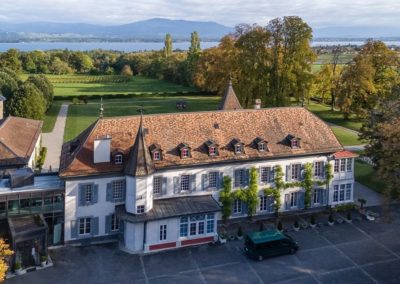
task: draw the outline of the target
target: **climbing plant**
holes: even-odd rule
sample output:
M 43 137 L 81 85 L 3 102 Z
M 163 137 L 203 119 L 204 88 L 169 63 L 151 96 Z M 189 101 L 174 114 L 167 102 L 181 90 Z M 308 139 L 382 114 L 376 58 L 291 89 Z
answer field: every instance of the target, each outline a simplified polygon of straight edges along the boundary
M 223 181 L 223 188 L 220 193 L 219 196 L 219 200 L 222 205 L 222 218 L 225 223 L 227 219 L 228 219 L 232 212 L 233 196 L 231 190 L 232 192 L 232 181 L 231 177 L 227 176 L 224 176 Z
M 314 183 L 313 176 L 313 165 L 310 163 L 306 163 L 304 167 L 304 178 L 301 182 L 301 186 L 305 189 L 305 195 L 304 199 L 305 203 L 305 208 L 309 208 L 311 205 L 311 196 Z
M 283 180 L 284 174 L 281 166 L 277 165 L 274 169 L 274 179 L 275 187 L 273 188 L 268 188 L 264 189 L 264 194 L 268 196 L 268 195 L 272 195 L 273 196 L 275 201 L 274 206 L 275 213 L 278 214 L 281 206 L 281 192 L 285 187 L 285 183 Z

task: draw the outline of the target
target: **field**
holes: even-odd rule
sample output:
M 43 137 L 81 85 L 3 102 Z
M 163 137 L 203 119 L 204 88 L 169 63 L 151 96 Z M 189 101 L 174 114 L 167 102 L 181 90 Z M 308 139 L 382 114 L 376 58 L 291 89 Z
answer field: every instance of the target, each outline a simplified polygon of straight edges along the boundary
M 349 131 L 340 127 L 335 126 L 331 126 L 331 128 L 335 135 L 342 145 L 347 146 L 351 146 L 363 144 L 363 142 L 359 140 L 359 138 L 357 134 L 351 131 Z
M 62 102 L 60 101 L 53 101 L 52 105 L 48 111 L 47 110 L 46 115 L 44 119 L 43 124 L 42 132 L 45 133 L 51 132 L 53 130 Z
M 220 96 L 171 96 L 150 95 L 146 96 L 140 96 L 129 98 L 108 99 L 103 100 L 104 108 L 104 116 L 107 117 L 133 115 L 138 115 L 137 109 L 141 107 L 145 108 L 145 114 L 177 112 L 176 105 L 176 101 L 181 100 L 185 100 L 187 103 L 187 109 L 184 111 L 197 111 L 216 110 L 220 100 Z M 97 119 L 99 115 L 100 100 L 92 100 L 87 104 L 81 104 L 75 105 L 71 104 L 69 108 L 64 137 L 64 141 L 70 140 L 77 136 L 81 132 Z
M 376 172 L 372 166 L 364 162 L 357 160 L 355 162 L 355 180 L 360 183 L 380 193 L 382 193 L 385 187 L 385 183 L 377 177 L 377 176 Z

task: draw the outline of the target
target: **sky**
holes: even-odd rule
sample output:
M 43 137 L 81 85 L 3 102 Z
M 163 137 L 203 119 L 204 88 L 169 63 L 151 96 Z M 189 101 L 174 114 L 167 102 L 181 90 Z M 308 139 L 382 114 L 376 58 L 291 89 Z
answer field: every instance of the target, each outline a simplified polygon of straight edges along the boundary
M 301 17 L 309 24 L 315 28 L 321 28 L 331 26 L 396 26 L 400 17 L 400 0 L 190 0 L 58 0 L 0 0 L 0 21 L 15 22 L 34 22 L 41 21 L 90 23 L 108 25 L 129 23 L 152 18 L 161 18 L 208 21 L 214 21 L 229 26 L 233 26 L 239 23 L 256 23 L 264 25 L 271 19 L 287 15 L 296 15 Z

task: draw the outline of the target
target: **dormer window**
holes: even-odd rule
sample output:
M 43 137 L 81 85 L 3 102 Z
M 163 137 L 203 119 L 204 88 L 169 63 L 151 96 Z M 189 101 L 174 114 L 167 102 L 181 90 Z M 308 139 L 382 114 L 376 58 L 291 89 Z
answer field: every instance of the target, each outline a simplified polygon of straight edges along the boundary
M 120 153 L 119 153 L 115 155 L 114 160 L 115 164 L 122 164 L 123 162 L 123 155 Z
M 267 141 L 266 141 L 263 139 L 259 137 L 258 137 L 254 140 L 254 145 L 255 147 L 259 152 L 263 152 L 268 151 L 267 145 Z
M 289 144 L 292 149 L 297 149 L 301 147 L 300 145 L 300 141 L 301 139 L 292 135 L 289 134 L 286 138 Z
M 218 145 L 212 140 L 208 140 L 205 144 L 207 148 L 209 156 L 217 156 L 218 154 Z
M 149 148 L 153 161 L 158 161 L 162 160 L 162 151 L 160 145 L 156 144 L 152 144 Z
M 191 149 L 187 144 L 183 143 L 182 142 L 179 146 L 178 144 L 178 150 L 179 148 L 181 158 L 183 159 L 190 158 L 191 156 Z
M 236 139 L 233 139 L 231 143 L 233 147 L 235 154 L 239 155 L 244 153 L 244 142 L 243 144 L 240 140 Z

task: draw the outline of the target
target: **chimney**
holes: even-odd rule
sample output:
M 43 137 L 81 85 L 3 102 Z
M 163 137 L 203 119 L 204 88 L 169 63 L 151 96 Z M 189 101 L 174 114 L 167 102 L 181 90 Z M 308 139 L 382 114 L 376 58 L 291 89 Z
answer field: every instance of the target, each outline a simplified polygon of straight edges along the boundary
M 261 109 L 261 99 L 255 99 L 254 109 Z
M 105 136 L 96 138 L 94 141 L 93 158 L 94 163 L 106 163 L 110 162 L 111 150 L 111 136 L 107 135 Z
M 3 107 L 4 102 L 6 99 L 6 98 L 0 95 L 0 119 L 1 121 L 4 117 L 4 105 Z

